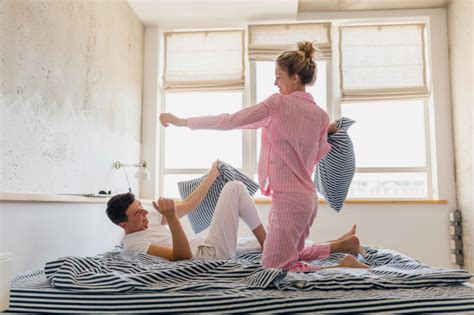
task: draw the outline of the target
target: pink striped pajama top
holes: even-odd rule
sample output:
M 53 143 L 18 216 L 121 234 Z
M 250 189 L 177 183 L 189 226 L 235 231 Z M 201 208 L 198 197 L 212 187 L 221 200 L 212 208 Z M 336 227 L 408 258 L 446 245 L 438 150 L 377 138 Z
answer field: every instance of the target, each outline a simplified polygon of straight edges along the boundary
M 233 114 L 223 114 L 215 116 L 205 116 L 188 119 L 188 127 L 192 129 L 210 129 L 219 130 L 242 129 L 253 129 L 262 128 L 262 144 L 258 171 L 260 187 L 264 195 L 271 196 L 273 191 L 290 192 L 307 192 L 314 195 L 315 190 L 311 176 L 315 165 L 330 149 L 327 139 L 327 133 L 329 118 L 325 111 L 318 107 L 309 93 L 297 91 L 288 95 L 274 94 L 259 104 L 245 108 Z

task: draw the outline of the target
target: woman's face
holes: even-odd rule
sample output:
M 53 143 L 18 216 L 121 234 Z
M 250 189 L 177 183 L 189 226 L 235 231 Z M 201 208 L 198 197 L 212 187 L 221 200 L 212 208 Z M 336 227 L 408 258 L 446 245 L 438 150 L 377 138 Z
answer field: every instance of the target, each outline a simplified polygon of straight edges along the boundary
M 277 64 L 276 63 L 275 72 L 275 80 L 274 85 L 278 87 L 280 93 L 284 95 L 288 95 L 297 90 L 299 86 L 299 78 L 297 74 L 295 74 L 291 76 Z

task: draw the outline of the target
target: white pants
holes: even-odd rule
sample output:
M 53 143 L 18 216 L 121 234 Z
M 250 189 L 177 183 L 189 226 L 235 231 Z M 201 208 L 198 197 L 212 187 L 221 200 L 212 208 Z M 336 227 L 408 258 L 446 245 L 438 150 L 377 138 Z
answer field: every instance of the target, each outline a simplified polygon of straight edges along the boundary
M 198 248 L 195 258 L 208 260 L 219 259 L 229 259 L 235 257 L 237 248 L 239 218 L 241 218 L 252 231 L 261 224 L 255 203 L 245 187 L 241 182 L 235 181 L 231 181 L 225 185 L 219 197 L 210 227 L 206 242 Z

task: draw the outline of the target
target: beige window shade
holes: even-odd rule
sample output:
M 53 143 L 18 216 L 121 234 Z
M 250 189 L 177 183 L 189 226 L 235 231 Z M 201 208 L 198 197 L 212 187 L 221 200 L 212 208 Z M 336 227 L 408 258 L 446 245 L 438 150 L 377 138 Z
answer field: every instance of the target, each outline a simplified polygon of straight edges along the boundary
M 164 35 L 165 40 L 164 73 L 164 89 L 171 90 L 244 90 L 244 31 L 237 30 L 235 31 L 221 31 L 166 33 Z
M 319 60 L 324 60 L 331 59 L 332 55 L 330 32 L 331 23 L 301 23 L 297 24 L 283 24 L 261 25 L 248 25 L 248 38 L 249 60 L 275 60 L 282 52 L 296 48 L 296 43 L 303 40 L 312 41 L 314 46 L 318 48 L 319 52 L 316 57 Z
M 427 97 L 429 93 L 426 76 L 424 32 L 424 24 L 411 24 L 408 25 L 345 26 L 340 28 L 340 68 L 342 101 L 383 99 L 417 98 Z

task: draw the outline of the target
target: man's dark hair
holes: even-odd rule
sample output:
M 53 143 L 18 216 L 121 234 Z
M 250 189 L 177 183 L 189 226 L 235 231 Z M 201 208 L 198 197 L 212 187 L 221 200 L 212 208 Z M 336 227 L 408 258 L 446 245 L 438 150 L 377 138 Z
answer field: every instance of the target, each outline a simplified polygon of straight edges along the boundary
M 113 197 L 108 201 L 107 206 L 106 213 L 110 220 L 114 223 L 118 225 L 120 223 L 128 220 L 127 216 L 126 211 L 131 204 L 136 200 L 134 194 L 129 192 L 129 193 L 120 194 Z

